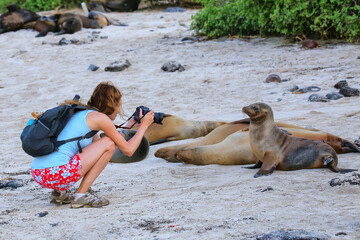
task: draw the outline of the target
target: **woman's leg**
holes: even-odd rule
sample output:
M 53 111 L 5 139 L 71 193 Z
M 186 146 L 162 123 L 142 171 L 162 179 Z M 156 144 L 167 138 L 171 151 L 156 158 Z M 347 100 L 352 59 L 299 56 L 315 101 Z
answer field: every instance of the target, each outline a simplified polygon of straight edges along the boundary
M 83 178 L 79 187 L 76 193 L 85 193 L 90 187 L 106 166 L 111 158 L 116 148 L 115 144 L 109 137 L 104 137 L 99 140 L 92 143 L 83 149 L 82 153 L 78 153 L 81 161 L 82 167 L 78 172 Z

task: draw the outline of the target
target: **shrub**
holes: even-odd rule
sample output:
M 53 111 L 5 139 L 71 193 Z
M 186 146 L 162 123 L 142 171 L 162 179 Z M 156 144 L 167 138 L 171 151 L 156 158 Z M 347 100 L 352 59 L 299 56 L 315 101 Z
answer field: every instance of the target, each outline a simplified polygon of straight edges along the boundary
M 231 0 L 227 1 L 221 0 L 198 0 L 205 7 L 193 16 L 192 29 L 196 30 L 198 34 L 202 34 L 211 37 L 218 37 L 226 35 L 248 35 L 259 34 L 265 36 L 271 34 L 280 34 L 290 36 L 312 37 L 325 39 L 334 38 L 345 39 L 349 41 L 358 41 L 360 33 L 360 0 L 252 0 Z

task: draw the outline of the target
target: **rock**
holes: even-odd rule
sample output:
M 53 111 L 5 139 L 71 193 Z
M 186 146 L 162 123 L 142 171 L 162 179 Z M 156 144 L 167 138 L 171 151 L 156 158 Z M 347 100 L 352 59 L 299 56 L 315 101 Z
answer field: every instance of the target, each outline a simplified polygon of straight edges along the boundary
M 180 72 L 184 71 L 186 69 L 183 66 L 175 61 L 168 61 L 170 62 L 166 62 L 161 68 L 163 71 L 170 72 L 174 72 L 178 70 Z
M 117 72 L 122 71 L 132 65 L 131 64 L 128 60 L 124 60 L 126 61 L 116 61 L 110 64 L 109 66 L 105 67 L 105 71 L 113 72 Z
M 300 88 L 296 85 L 294 85 L 288 89 L 290 92 L 294 92 L 298 90 Z
M 346 97 L 359 96 L 359 89 L 352 88 L 347 86 L 343 87 L 342 87 L 339 92 L 341 94 L 345 96 Z
M 165 9 L 164 12 L 184 12 L 187 10 L 185 8 L 177 7 L 169 7 Z
M 360 185 L 360 173 L 358 172 L 353 172 L 351 176 L 346 177 L 342 180 L 338 178 L 335 178 L 331 179 L 329 183 L 331 187 L 344 185 L 345 183 L 349 183 L 351 185 Z
M 292 93 L 299 94 L 310 92 L 318 92 L 322 89 L 320 87 L 314 86 L 310 86 L 308 87 L 302 88 L 295 91 Z
M 326 98 L 330 100 L 337 100 L 344 97 L 343 95 L 339 93 L 333 92 L 334 93 L 330 93 L 326 94 Z
M 68 45 L 73 43 L 71 41 L 66 39 L 67 38 L 61 38 L 58 43 L 58 45 L 62 46 L 63 45 Z
M 281 79 L 279 75 L 275 74 L 271 74 L 266 78 L 265 82 L 268 83 L 272 82 L 276 82 L 280 83 L 281 81 Z
M 38 213 L 39 218 L 40 217 L 43 217 L 49 214 L 47 213 L 49 212 L 46 211 Z
M 88 70 L 95 71 L 99 69 L 99 67 L 93 64 L 90 64 L 88 68 Z
M 306 39 L 302 41 L 302 47 L 306 49 L 311 49 L 316 48 L 320 45 L 315 41 L 310 39 Z
M 306 230 L 287 230 L 289 231 L 282 230 L 278 230 L 276 231 L 271 232 L 268 234 L 264 234 L 266 235 L 256 237 L 257 240 L 282 240 L 286 239 L 291 240 L 326 240 L 330 239 L 330 236 L 325 234 L 320 234 L 309 232 L 304 231 Z
M 313 102 L 329 102 L 329 99 L 325 97 L 318 94 L 311 94 L 308 99 L 308 101 Z
M 345 86 L 348 86 L 348 84 L 346 80 L 342 80 L 340 81 L 334 85 L 335 88 L 340 89 Z
M 17 180 L 10 180 L 0 181 L 0 189 L 4 188 L 7 189 L 16 189 L 16 188 L 24 186 L 24 181 L 20 179 L 15 179 Z

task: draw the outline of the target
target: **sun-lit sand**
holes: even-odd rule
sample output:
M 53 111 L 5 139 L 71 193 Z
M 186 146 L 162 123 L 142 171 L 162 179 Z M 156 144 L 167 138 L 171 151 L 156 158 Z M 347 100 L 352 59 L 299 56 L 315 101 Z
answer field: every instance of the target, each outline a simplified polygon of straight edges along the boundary
M 253 179 L 256 170 L 246 169 L 241 166 L 221 166 L 217 165 L 199 166 L 168 162 L 153 155 L 159 147 L 194 141 L 190 139 L 151 146 L 149 156 L 141 162 L 126 164 L 110 163 L 93 185 L 93 190 L 110 200 L 110 205 L 100 208 L 71 209 L 69 205 L 56 205 L 49 202 L 50 190 L 39 187 L 27 172 L 33 159 L 21 150 L 20 133 L 34 111 L 44 111 L 77 94 L 86 102 L 96 85 L 102 81 L 111 81 L 122 90 L 124 111 L 130 116 L 138 105 L 145 105 L 157 111 L 176 115 L 189 120 L 215 120 L 232 121 L 247 117 L 241 110 L 243 106 L 256 102 L 267 102 L 273 109 L 276 120 L 305 127 L 316 128 L 353 141 L 360 137 L 360 118 L 359 97 L 352 97 L 326 102 L 309 102 L 308 98 L 313 93 L 292 94 L 288 89 L 295 85 L 300 87 L 317 86 L 321 88 L 320 95 L 340 91 L 333 86 L 340 80 L 346 80 L 351 87 L 360 89 L 360 45 L 346 44 L 321 44 L 317 49 L 305 50 L 298 44 L 288 44 L 281 38 L 255 38 L 250 40 L 236 39 L 193 42 L 182 42 L 182 38 L 194 34 L 189 29 L 191 17 L 197 10 L 188 10 L 182 13 L 167 13 L 159 11 L 146 11 L 130 13 L 110 13 L 112 17 L 128 24 L 127 27 L 109 26 L 101 30 L 85 29 L 72 35 L 55 36 L 51 34 L 43 38 L 35 38 L 37 32 L 28 30 L 0 34 L 0 117 L 1 121 L 0 140 L 0 179 L 10 178 L 27 180 L 25 185 L 16 189 L 0 189 L 0 239 L 215 239 L 252 239 L 275 230 L 302 230 L 318 234 L 325 234 L 331 239 L 360 239 L 360 216 L 359 185 L 345 184 L 341 186 L 331 187 L 328 182 L 334 178 L 344 179 L 352 174 L 337 174 L 325 169 L 290 171 L 276 171 L 270 176 Z M 339 154 L 339 168 L 360 168 L 360 153 Z M 128 60 L 132 66 L 121 72 L 105 72 L 105 67 L 116 61 Z M 162 65 L 171 60 L 176 61 L 186 68 L 184 72 L 163 72 Z M 277 83 L 264 83 L 269 74 L 277 74 L 288 81 Z M 55 45 L 64 37 L 68 40 L 78 40 L 85 44 Z M 100 67 L 94 72 L 88 70 L 90 63 Z M 115 123 L 120 124 L 124 119 L 116 119 Z

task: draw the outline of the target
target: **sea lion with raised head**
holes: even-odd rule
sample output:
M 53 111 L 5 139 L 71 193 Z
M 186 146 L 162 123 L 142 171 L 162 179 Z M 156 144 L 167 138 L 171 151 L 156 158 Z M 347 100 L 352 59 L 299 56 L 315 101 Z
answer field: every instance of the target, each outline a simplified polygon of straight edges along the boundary
M 14 4 L 7 6 L 8 12 L 5 13 L 0 16 L 0 33 L 3 33 L 11 31 L 15 31 L 23 28 L 24 25 L 30 22 L 36 21 L 36 20 L 41 16 L 36 13 L 32 11 L 24 9 L 21 9 L 18 4 Z
M 156 157 L 162 158 L 170 162 L 183 162 L 200 165 L 213 164 L 221 164 L 225 165 L 240 164 L 247 164 L 255 157 L 252 156 L 248 135 L 250 119 L 243 119 L 241 120 L 225 124 L 216 128 L 207 135 L 195 141 L 188 143 L 170 146 L 158 149 L 155 153 Z M 360 152 L 360 149 L 353 143 L 349 141 L 332 134 L 320 131 L 316 129 L 309 129 L 294 125 L 278 122 L 277 121 L 277 126 L 281 127 L 281 130 L 289 135 L 322 141 L 330 145 L 337 153 Z M 241 133 L 235 133 L 240 130 L 241 130 Z M 244 149 L 249 149 L 246 153 Z M 234 134 L 236 136 L 229 137 Z
M 338 161 L 337 155 L 334 149 L 329 145 L 319 141 L 289 135 L 280 130 L 274 121 L 273 112 L 270 106 L 264 103 L 257 103 L 244 107 L 243 108 L 243 112 L 247 114 L 250 118 L 249 139 L 252 152 L 258 160 L 254 167 L 260 167 L 260 169 L 253 177 L 257 177 L 271 174 L 275 169 L 282 170 L 293 170 L 304 169 L 321 168 L 325 167 L 334 172 L 338 172 L 343 173 L 356 170 L 350 169 L 341 169 L 337 167 Z
M 154 123 L 149 126 L 145 134 L 147 138 L 151 145 L 157 144 L 165 142 L 173 141 L 191 138 L 197 138 L 206 135 L 217 127 L 222 125 L 226 123 L 221 121 L 196 121 L 186 120 L 182 118 L 172 115 L 168 114 L 164 114 L 162 124 L 158 124 Z

